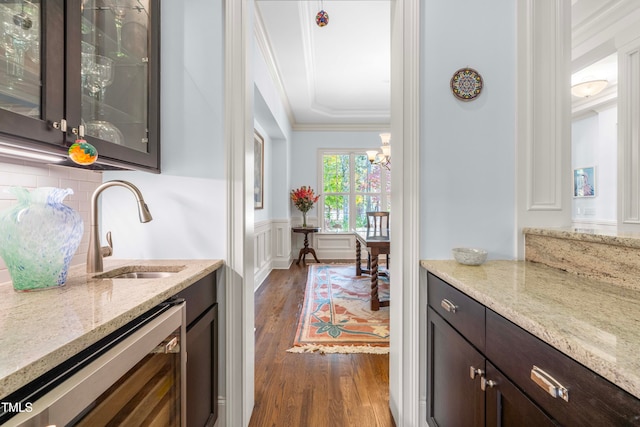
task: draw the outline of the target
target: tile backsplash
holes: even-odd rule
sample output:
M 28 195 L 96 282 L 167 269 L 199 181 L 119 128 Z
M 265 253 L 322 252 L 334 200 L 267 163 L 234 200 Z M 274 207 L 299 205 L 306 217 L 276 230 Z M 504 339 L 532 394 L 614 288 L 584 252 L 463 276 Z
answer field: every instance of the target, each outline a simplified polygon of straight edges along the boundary
M 93 192 L 102 182 L 102 173 L 83 169 L 43 164 L 26 161 L 0 158 L 0 211 L 5 210 L 16 203 L 16 197 L 4 190 L 9 187 L 16 186 L 29 188 L 48 187 L 71 188 L 74 193 L 65 198 L 64 203 L 79 212 L 84 222 L 84 234 L 80 245 L 72 261 L 72 265 L 85 264 L 89 238 L 90 210 L 90 199 Z M 0 257 L 0 284 L 12 280 L 3 261 Z

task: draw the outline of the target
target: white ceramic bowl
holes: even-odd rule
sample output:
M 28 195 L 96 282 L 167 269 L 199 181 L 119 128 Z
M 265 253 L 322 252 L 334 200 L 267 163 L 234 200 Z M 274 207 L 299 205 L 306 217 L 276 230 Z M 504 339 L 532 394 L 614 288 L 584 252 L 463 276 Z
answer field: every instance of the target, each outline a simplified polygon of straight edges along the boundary
M 485 262 L 487 258 L 488 253 L 486 250 L 473 248 L 452 248 L 453 255 L 455 260 L 460 263 L 466 265 L 479 265 Z

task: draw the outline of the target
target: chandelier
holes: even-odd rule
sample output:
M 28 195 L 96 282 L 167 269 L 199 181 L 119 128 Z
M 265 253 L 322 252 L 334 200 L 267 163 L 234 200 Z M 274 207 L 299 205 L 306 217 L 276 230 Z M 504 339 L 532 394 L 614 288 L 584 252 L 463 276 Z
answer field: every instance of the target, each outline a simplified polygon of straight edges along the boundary
M 376 150 L 370 150 L 366 151 L 369 160 L 371 164 L 375 164 L 383 166 L 388 170 L 390 170 L 391 151 L 390 142 L 390 133 L 382 133 L 378 136 L 380 136 L 382 144 L 380 148 L 381 152 Z

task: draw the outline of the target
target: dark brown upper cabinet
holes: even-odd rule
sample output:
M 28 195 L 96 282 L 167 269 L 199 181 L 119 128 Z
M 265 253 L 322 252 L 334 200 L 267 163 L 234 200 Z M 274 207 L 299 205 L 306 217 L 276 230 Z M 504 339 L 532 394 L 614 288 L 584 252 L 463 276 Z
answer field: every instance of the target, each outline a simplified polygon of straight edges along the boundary
M 69 146 L 81 135 L 99 150 L 99 163 L 92 167 L 100 169 L 121 168 L 159 172 L 160 159 L 159 122 L 159 34 L 160 2 L 151 0 L 0 0 L 0 144 L 27 151 L 65 155 Z

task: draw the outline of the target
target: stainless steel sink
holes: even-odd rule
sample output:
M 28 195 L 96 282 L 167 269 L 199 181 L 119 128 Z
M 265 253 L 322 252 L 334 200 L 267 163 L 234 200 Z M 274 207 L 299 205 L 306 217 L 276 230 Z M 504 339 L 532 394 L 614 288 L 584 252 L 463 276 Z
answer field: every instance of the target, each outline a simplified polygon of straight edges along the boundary
M 132 266 L 128 266 L 122 267 L 93 276 L 95 279 L 157 279 L 170 277 L 184 269 L 184 266 L 161 266 L 136 265 Z
M 116 279 L 138 279 L 159 278 L 164 278 L 169 277 L 175 274 L 175 272 L 157 271 L 142 271 L 138 272 L 131 272 L 123 273 L 110 277 Z

